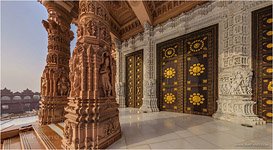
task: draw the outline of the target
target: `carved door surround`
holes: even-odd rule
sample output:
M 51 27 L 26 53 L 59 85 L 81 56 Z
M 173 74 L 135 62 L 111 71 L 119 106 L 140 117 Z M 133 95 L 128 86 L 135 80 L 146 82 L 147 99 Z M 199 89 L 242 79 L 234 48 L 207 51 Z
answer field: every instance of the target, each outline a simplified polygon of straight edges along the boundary
M 126 99 L 126 106 L 129 107 L 139 108 L 142 106 L 143 100 L 143 50 L 139 50 L 137 51 L 126 55 Z
M 272 42 L 272 5 L 252 12 L 252 60 L 254 70 L 253 87 L 253 98 L 256 103 L 256 114 L 267 122 L 272 122 L 272 85 L 273 87 L 272 80 Z
M 161 110 L 190 113 L 191 114 L 211 115 L 216 111 L 217 87 L 217 59 L 218 43 L 217 45 L 218 37 L 218 25 L 214 25 L 185 35 L 157 44 L 158 72 L 159 86 L 158 91 L 159 105 Z

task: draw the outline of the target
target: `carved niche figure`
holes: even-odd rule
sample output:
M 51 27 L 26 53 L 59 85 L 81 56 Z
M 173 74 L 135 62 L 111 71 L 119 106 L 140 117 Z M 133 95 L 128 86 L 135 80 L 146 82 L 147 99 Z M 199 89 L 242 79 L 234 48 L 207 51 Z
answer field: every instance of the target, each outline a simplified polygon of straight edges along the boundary
M 59 95 L 62 96 L 67 96 L 69 92 L 69 83 L 65 77 L 63 75 L 58 82 L 57 85 L 57 90 Z
M 43 76 L 42 79 L 42 84 L 41 82 L 42 89 L 41 93 L 42 95 L 46 95 L 47 81 Z
M 87 30 L 90 36 L 96 36 L 97 30 L 97 28 L 95 22 L 91 21 L 87 24 Z
M 77 63 L 74 69 L 74 73 L 75 71 L 74 75 L 73 82 L 74 93 L 76 97 L 79 96 L 81 89 L 81 74 L 80 65 L 78 64 Z
M 230 91 L 231 93 L 235 94 L 242 93 L 241 82 L 242 84 L 243 79 L 242 75 L 238 72 L 235 76 L 234 81 L 233 79 L 232 85 Z
M 104 96 L 111 96 L 112 87 L 111 82 L 111 70 L 110 61 L 110 57 L 108 53 L 104 53 L 103 55 L 103 59 L 102 64 L 100 70 L 101 78 L 102 82 L 102 86 L 104 94 Z
M 148 79 L 147 86 L 147 90 L 148 96 L 154 96 L 155 92 L 153 88 L 155 84 L 155 80 L 151 79 L 149 81 Z
M 83 29 L 81 25 L 79 25 L 78 28 L 77 32 L 77 36 L 80 37 L 83 35 Z
M 70 73 L 69 75 L 71 87 L 70 96 L 72 97 L 77 96 L 75 97 L 79 96 L 81 89 L 81 67 L 80 60 L 79 56 L 81 51 L 82 51 L 82 47 L 80 43 L 76 43 L 76 47 L 73 53 L 73 55 L 70 61 Z
M 106 39 L 106 29 L 105 28 L 101 28 L 100 34 L 100 38 L 104 40 Z

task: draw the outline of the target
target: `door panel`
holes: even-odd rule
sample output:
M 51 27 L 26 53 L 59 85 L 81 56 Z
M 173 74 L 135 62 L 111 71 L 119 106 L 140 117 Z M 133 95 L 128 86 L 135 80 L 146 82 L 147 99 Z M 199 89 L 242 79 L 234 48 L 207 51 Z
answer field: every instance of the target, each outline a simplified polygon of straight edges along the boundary
M 179 59 L 179 51 L 178 42 L 176 43 L 171 45 L 165 48 L 162 48 L 161 53 L 161 59 L 162 61 L 160 63 L 162 68 L 160 72 L 161 82 L 161 86 L 160 91 L 161 89 L 160 97 L 162 97 L 161 105 L 161 109 L 164 110 L 170 111 L 179 112 L 183 111 L 182 102 L 180 100 L 182 96 L 182 92 L 179 86 L 182 82 L 179 77 L 180 77 L 181 71 L 179 67 L 181 62 Z
M 138 108 L 142 106 L 143 90 L 143 54 L 142 50 L 135 52 L 126 56 L 126 105 L 129 107 L 133 107 Z
M 217 88 L 217 42 L 218 24 L 186 35 L 181 36 L 171 40 L 161 43 L 157 45 L 158 57 L 158 76 L 159 82 L 158 95 L 160 103 L 160 108 L 161 110 L 182 112 L 194 114 L 212 115 L 216 110 Z
M 258 116 L 261 117 L 268 122 L 272 122 L 272 31 L 272 6 L 269 6 L 253 12 L 252 17 L 253 22 L 252 23 L 253 27 L 252 32 L 252 56 L 254 72 L 253 85 L 253 98 L 257 103 L 257 109 L 256 111 Z

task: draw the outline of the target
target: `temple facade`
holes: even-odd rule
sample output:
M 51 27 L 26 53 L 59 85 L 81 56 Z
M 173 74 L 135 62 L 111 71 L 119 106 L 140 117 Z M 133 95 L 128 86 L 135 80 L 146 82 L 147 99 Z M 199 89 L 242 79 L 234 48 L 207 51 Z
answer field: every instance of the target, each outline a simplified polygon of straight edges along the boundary
M 71 2 L 67 1 L 47 1 L 41 0 L 40 3 L 45 6 L 48 12 L 48 19 L 41 21 L 48 34 L 48 52 L 45 66 L 41 79 L 41 98 L 38 116 L 40 124 L 34 126 L 34 131 L 40 133 L 40 138 L 46 141 L 42 132 L 46 126 L 62 124 L 63 135 L 59 143 L 44 144 L 46 148 L 81 149 L 101 149 L 106 148 L 120 139 L 126 133 L 122 134 L 119 110 L 129 107 L 134 108 L 144 116 L 158 112 L 168 112 L 208 116 L 212 119 L 230 122 L 236 125 L 263 126 L 272 122 L 272 6 L 271 1 L 114 1 L 95 1 L 83 0 Z M 76 46 L 71 56 L 70 51 L 70 43 L 75 37 L 77 41 Z M 77 27 L 77 33 L 73 33 L 69 27 L 74 23 Z
M 0 98 L 1 104 L 1 119 L 7 119 L 10 117 L 14 117 L 22 115 L 22 114 L 27 112 L 34 111 L 32 110 L 38 111 L 39 107 L 40 93 L 38 92 L 33 92 L 33 91 L 28 89 L 24 90 L 21 92 L 14 92 L 6 88 L 2 89 L 1 90 L 1 100 Z

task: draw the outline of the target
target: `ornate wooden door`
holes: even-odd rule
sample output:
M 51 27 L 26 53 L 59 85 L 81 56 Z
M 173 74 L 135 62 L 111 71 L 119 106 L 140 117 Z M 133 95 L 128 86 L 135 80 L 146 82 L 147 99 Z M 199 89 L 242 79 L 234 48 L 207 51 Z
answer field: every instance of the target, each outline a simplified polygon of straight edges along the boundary
M 217 48 L 218 36 L 217 38 L 218 26 L 216 25 L 189 34 L 185 36 L 182 40 L 182 44 L 183 46 L 182 50 L 184 53 L 184 100 L 184 112 L 189 113 L 207 115 L 212 115 L 216 110 L 216 106 L 217 90 L 217 74 L 218 76 L 217 67 L 217 56 Z
M 183 80 L 181 77 L 182 71 L 180 67 L 181 65 L 182 67 L 181 61 L 181 57 L 178 57 L 183 54 L 181 54 L 179 41 L 175 41 L 168 43 L 168 41 L 163 44 L 162 42 L 162 47 L 160 47 L 159 56 L 160 60 L 158 64 L 160 67 L 159 71 L 160 81 L 160 85 L 158 91 L 160 91 L 159 96 L 161 99 L 160 103 L 161 109 L 162 110 L 179 112 L 183 112 L 183 104 L 181 100 L 182 93 L 182 89 L 180 87 L 181 84 L 183 84 Z
M 272 35 L 273 34 L 272 27 L 272 6 L 269 6 L 253 12 L 252 15 L 252 21 L 253 19 L 252 25 L 253 29 L 252 30 L 253 38 L 252 44 L 253 66 L 254 70 L 253 87 L 253 98 L 257 103 L 257 115 L 261 117 L 268 122 L 272 122 L 272 71 L 273 73 L 272 64 Z
M 138 108 L 142 106 L 143 100 L 142 101 L 143 95 L 143 51 L 141 50 L 136 52 L 135 52 L 126 56 L 126 105 L 129 107 L 133 107 Z
M 217 87 L 217 66 L 217 53 L 218 25 L 214 25 L 180 37 L 161 43 L 157 45 L 158 57 L 158 77 L 159 81 L 158 94 L 161 110 L 182 112 L 194 114 L 211 115 L 216 111 Z

